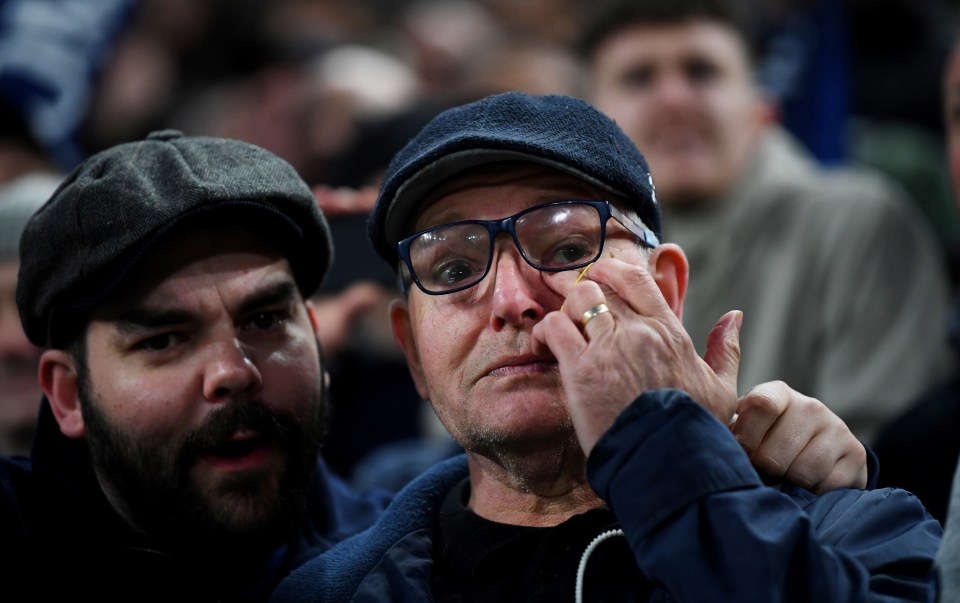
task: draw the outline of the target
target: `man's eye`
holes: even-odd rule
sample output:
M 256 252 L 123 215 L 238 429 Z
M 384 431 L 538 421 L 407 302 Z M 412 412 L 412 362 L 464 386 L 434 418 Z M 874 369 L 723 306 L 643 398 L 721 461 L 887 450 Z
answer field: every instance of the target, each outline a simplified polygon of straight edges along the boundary
M 619 79 L 621 85 L 626 88 L 633 89 L 641 89 L 649 87 L 653 80 L 653 69 L 647 66 L 635 66 L 622 73 Z
M 539 263 L 546 267 L 561 267 L 576 264 L 586 260 L 592 259 L 597 253 L 597 245 L 585 238 L 571 238 L 560 242 L 549 248 L 541 257 Z
M 719 70 L 715 64 L 706 60 L 693 60 L 686 67 L 686 73 L 689 80 L 696 83 L 707 83 L 715 79 L 719 76 Z
M 574 244 L 568 244 L 556 249 L 554 256 L 554 260 L 557 265 L 569 264 L 573 264 L 593 255 L 593 251 L 582 245 Z
M 138 347 L 141 349 L 152 352 L 166 351 L 172 347 L 177 343 L 178 339 L 176 335 L 172 333 L 164 333 L 152 336 L 139 342 Z
M 432 279 L 435 283 L 449 285 L 453 285 L 465 280 L 472 278 L 478 271 L 472 266 L 470 262 L 462 258 L 453 258 L 447 260 L 436 266 L 432 272 Z
M 255 314 L 248 322 L 248 327 L 252 329 L 261 330 L 269 330 L 277 326 L 282 323 L 284 316 L 280 312 L 274 311 L 263 311 Z

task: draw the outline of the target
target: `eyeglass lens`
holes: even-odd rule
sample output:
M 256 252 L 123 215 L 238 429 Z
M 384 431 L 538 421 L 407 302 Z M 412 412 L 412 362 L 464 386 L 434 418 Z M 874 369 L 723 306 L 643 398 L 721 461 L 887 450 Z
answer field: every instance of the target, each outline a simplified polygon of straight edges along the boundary
M 537 207 L 513 217 L 515 239 L 527 261 L 539 269 L 552 270 L 572 269 L 594 261 L 600 254 L 603 241 L 603 227 L 598 209 L 588 204 L 570 203 Z M 413 270 L 422 287 L 432 292 L 443 292 L 473 285 L 484 277 L 490 263 L 493 247 L 487 225 L 482 223 L 463 223 L 444 226 L 425 232 L 410 243 L 409 252 Z

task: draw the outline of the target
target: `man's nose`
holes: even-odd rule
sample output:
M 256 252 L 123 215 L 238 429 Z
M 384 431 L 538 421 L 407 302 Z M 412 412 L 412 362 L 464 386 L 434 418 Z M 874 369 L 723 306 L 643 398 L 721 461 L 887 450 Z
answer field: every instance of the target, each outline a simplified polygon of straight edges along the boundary
M 680 73 L 668 73 L 661 76 L 655 84 L 655 96 L 660 102 L 671 106 L 690 102 L 694 95 L 694 90 L 690 80 Z
M 541 320 L 546 313 L 542 301 L 546 288 L 539 270 L 529 265 L 521 256 L 519 251 L 510 238 L 506 237 L 498 241 L 495 255 L 491 266 L 493 291 L 491 319 L 491 327 L 497 330 L 503 329 L 506 325 L 521 326 L 526 322 L 533 324 Z
M 253 359 L 238 339 L 236 337 L 210 343 L 203 376 L 203 394 L 205 399 L 212 403 L 222 403 L 238 397 L 255 395 L 262 387 L 262 376 Z

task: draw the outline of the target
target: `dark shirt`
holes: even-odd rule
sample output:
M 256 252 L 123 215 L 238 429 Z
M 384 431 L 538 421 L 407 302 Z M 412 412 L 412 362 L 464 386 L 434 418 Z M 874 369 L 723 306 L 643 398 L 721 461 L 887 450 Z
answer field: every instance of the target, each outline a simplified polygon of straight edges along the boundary
M 574 601 L 577 570 L 584 552 L 594 538 L 605 531 L 619 528 L 609 508 L 598 508 L 570 518 L 560 525 L 544 528 L 507 525 L 487 520 L 468 510 L 469 482 L 465 479 L 446 496 L 438 520 L 434 542 L 434 568 L 431 588 L 437 602 L 544 601 Z M 640 574 L 626 540 L 620 535 L 601 542 L 589 558 L 583 583 L 584 601 L 643 601 L 649 595 L 650 583 Z

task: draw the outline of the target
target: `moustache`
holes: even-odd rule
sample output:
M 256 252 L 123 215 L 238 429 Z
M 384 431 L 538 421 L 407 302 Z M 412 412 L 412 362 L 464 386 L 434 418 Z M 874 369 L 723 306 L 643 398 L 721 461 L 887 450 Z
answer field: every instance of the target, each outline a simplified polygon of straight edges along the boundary
M 232 402 L 210 413 L 202 426 L 190 432 L 185 436 L 181 450 L 181 454 L 193 456 L 206 452 L 220 450 L 238 445 L 232 439 L 236 433 L 241 432 L 256 434 L 251 438 L 245 438 L 241 444 L 245 447 L 254 447 L 269 442 L 281 442 L 292 439 L 297 440 L 301 430 L 299 422 L 287 413 L 278 412 L 261 402 L 248 400 L 241 400 Z

